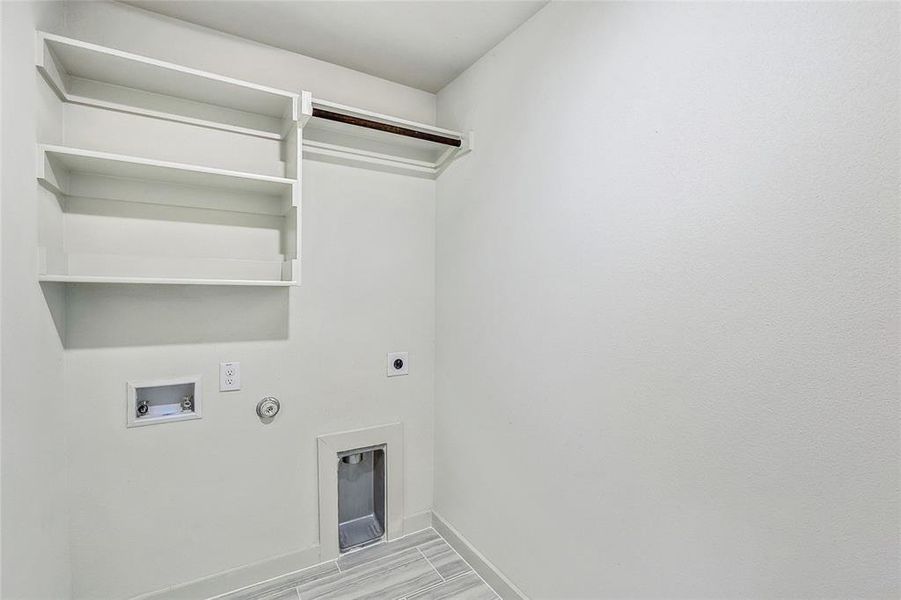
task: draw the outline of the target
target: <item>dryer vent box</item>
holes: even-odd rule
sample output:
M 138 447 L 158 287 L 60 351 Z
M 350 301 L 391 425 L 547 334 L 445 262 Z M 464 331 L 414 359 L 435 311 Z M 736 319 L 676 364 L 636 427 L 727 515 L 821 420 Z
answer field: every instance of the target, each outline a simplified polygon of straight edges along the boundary
M 338 511 L 339 549 L 341 553 L 383 540 L 385 533 L 385 505 L 386 473 L 385 446 L 344 451 L 338 455 Z
M 129 382 L 127 386 L 126 421 L 128 427 L 133 427 L 201 418 L 202 395 L 200 375 L 182 378 L 142 382 Z

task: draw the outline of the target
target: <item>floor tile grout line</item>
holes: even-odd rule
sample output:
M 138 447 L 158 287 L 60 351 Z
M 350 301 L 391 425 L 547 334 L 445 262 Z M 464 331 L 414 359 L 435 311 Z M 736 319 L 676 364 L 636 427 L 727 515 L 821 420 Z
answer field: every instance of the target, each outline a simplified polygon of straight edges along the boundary
M 412 560 L 406 561 L 390 570 L 403 568 L 408 565 L 415 563 L 425 558 L 418 550 L 417 546 L 410 547 L 401 549 L 349 569 L 332 575 L 337 577 L 334 582 L 342 583 L 349 576 L 352 578 L 357 576 L 356 572 L 360 567 L 368 565 L 371 566 L 374 562 L 384 561 L 398 556 L 407 553 L 412 555 L 417 554 Z M 379 569 L 368 574 L 359 579 L 356 583 L 366 582 L 376 579 L 384 575 L 386 571 Z M 428 586 L 414 592 L 417 593 L 430 589 L 435 586 Z M 335 590 L 329 590 L 326 594 L 332 594 Z M 436 574 L 441 578 L 440 574 L 432 567 Z M 435 584 L 438 585 L 444 582 L 443 580 Z M 298 587 L 298 594 L 301 592 Z M 432 563 L 428 563 L 430 567 Z
M 417 544 L 401 550 L 397 550 L 384 556 L 368 560 L 342 570 L 338 564 L 338 560 L 344 556 L 350 556 L 358 552 L 363 552 L 369 549 L 385 547 L 391 544 L 420 533 L 431 530 L 440 538 L 440 534 L 431 526 L 404 535 L 394 540 L 384 540 L 379 542 L 359 549 L 344 555 L 340 556 L 334 561 L 340 572 L 348 572 L 373 562 L 404 551 L 416 548 L 423 544 Z
M 419 546 L 415 547 L 419 553 L 426 561 L 435 572 L 441 579 L 443 583 L 447 581 L 441 573 L 423 552 Z
M 497 592 L 472 566 L 460 553 L 456 551 L 453 547 L 446 539 L 442 534 L 432 527 L 435 531 L 439 538 L 443 540 L 454 552 L 487 587 L 494 593 L 496 598 L 500 598 L 500 596 Z
M 441 580 L 443 581 L 425 587 L 420 589 L 405 597 L 406 598 L 412 597 L 427 592 L 434 590 L 444 585 L 445 581 Z M 406 600 L 404 599 L 398 599 L 401 600 Z M 439 572 L 439 577 L 441 577 Z
M 346 570 L 342 570 L 338 566 L 339 574 L 348 574 L 362 567 L 396 556 L 405 552 L 410 552 L 418 548 L 418 546 L 411 546 L 411 547 L 398 550 L 392 552 L 383 556 L 373 559 L 367 561 L 351 567 L 346 568 Z M 336 562 L 336 567 L 337 565 L 337 559 Z
M 420 594 L 437 588 L 445 583 L 443 576 L 438 571 L 421 550 L 419 546 L 413 546 L 425 560 L 441 580 L 441 581 L 417 590 L 410 594 L 396 600 L 405 600 L 409 597 L 415 596 Z
M 416 547 L 430 565 L 443 581 L 417 591 L 409 597 L 415 596 L 438 589 L 447 583 L 455 580 L 465 575 L 472 573 L 476 575 L 479 579 L 491 592 L 495 594 L 495 600 L 498 600 L 499 597 L 494 589 L 484 581 L 481 577 L 448 542 L 438 534 L 440 539 L 445 543 L 452 553 L 456 556 L 470 569 L 453 577 L 445 579 L 426 555 L 422 552 L 421 547 L 430 543 L 431 541 Z M 406 598 L 398 599 L 399 600 L 406 600 Z
M 444 585 L 447 581 L 421 550 L 421 546 L 431 543 L 431 541 L 414 547 L 426 561 L 438 576 L 442 580 L 432 585 L 427 586 L 416 591 L 402 598 L 396 600 L 406 600 L 411 597 L 434 590 Z
M 421 548 L 437 540 L 433 540 L 417 546 L 420 552 L 444 580 L 446 582 L 448 582 L 471 572 L 475 573 L 475 571 L 469 563 L 443 538 L 439 534 L 439 540 L 445 544 L 452 554 L 461 560 L 468 570 L 456 574 L 445 578 L 437 568 L 425 554 Z M 483 583 L 484 579 L 482 579 Z
M 447 578 L 445 582 L 451 582 L 455 580 L 471 573 L 477 573 L 470 567 L 470 569 Z
M 252 589 L 262 587 L 269 583 L 273 582 L 280 579 L 288 579 L 292 576 L 314 568 L 323 566 L 330 562 L 334 563 L 337 569 L 337 561 L 325 561 L 318 563 L 282 574 L 251 584 L 246 585 L 229 591 L 205 598 L 205 600 L 224 600 L 230 596 L 244 592 L 252 594 Z
M 414 532 L 400 537 L 395 540 L 390 541 L 386 540 L 359 549 L 344 555 L 338 557 L 335 561 L 335 565 L 340 573 L 346 573 L 358 569 L 363 566 L 399 553 L 405 550 L 411 550 L 420 546 L 413 546 L 400 550 L 396 550 L 383 556 L 364 561 L 357 565 L 351 567 L 347 567 L 347 570 L 342 569 L 337 561 L 346 556 L 352 556 L 358 552 L 364 552 L 373 548 L 384 548 L 393 543 L 401 540 L 409 536 L 420 532 L 415 530 Z M 419 531 L 425 531 L 424 529 Z
M 442 579 L 442 583 L 420 590 L 417 594 L 434 589 L 444 584 L 470 573 L 475 573 L 484 584 L 496 594 L 492 587 L 485 582 L 455 549 L 435 530 L 436 534 L 438 534 L 438 538 L 445 543 L 450 551 L 464 563 L 468 568 L 468 570 L 457 574 L 451 577 L 445 578 L 420 548 L 431 543 L 436 540 L 433 540 L 417 546 L 417 549 L 429 563 Z

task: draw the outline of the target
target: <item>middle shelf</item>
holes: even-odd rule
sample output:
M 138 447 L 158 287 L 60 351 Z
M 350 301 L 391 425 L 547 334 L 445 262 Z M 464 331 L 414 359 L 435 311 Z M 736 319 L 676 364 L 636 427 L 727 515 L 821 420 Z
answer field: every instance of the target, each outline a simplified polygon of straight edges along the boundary
M 299 182 L 294 179 L 42 143 L 38 148 L 37 180 L 57 201 L 41 204 L 51 226 L 61 233 L 46 237 L 40 248 L 38 278 L 41 282 L 266 286 L 291 286 L 298 282 L 299 226 Z
M 45 188 L 60 196 L 80 196 L 88 194 L 116 200 L 156 203 L 168 203 L 212 209 L 271 214 L 285 214 L 289 208 L 298 206 L 299 185 L 298 180 L 124 155 L 70 147 L 43 144 L 38 147 L 38 179 Z M 132 195 L 123 192 L 123 179 L 138 182 Z M 97 178 L 103 178 L 107 184 L 105 193 L 97 184 Z M 159 184 L 165 185 L 163 194 Z

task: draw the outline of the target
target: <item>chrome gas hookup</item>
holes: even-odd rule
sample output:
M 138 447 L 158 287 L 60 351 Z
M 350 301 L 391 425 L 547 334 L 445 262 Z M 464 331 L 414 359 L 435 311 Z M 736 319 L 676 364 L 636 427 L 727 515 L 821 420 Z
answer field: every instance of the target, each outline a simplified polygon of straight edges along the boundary
M 280 403 L 275 397 L 265 397 L 256 405 L 256 411 L 259 417 L 263 419 L 270 419 L 275 417 L 278 413 L 280 409 Z

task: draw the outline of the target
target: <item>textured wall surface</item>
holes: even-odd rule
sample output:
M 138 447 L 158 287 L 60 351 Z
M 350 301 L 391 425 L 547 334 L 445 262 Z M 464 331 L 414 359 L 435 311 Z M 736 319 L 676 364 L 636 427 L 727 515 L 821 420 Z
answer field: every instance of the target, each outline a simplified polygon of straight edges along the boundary
M 34 29 L 60 25 L 63 13 L 60 4 L 11 2 L 2 5 L 0 60 L 2 64 L 2 90 L 0 122 L 2 129 L 2 182 L 0 186 L 0 237 L 2 241 L 0 316 L 2 323 L 0 366 L 3 376 L 0 388 L 2 423 L 0 451 L 2 479 L 0 499 L 2 561 L 0 565 L 0 597 L 14 599 L 67 598 L 71 586 L 67 523 L 66 482 L 66 430 L 62 348 L 47 306 L 61 301 L 60 290 L 49 289 L 43 294 L 35 276 L 38 228 L 36 205 L 50 194 L 36 190 L 34 144 L 40 134 L 48 141 L 58 141 L 60 114 L 51 94 L 37 86 L 34 64 Z
M 436 509 L 532 598 L 741 597 L 897 597 L 899 593 L 898 279 L 899 187 L 899 8 L 897 4 L 675 4 L 559 3 L 545 8 L 439 94 L 438 122 L 477 131 L 478 151 L 451 167 L 438 182 L 437 235 Z

